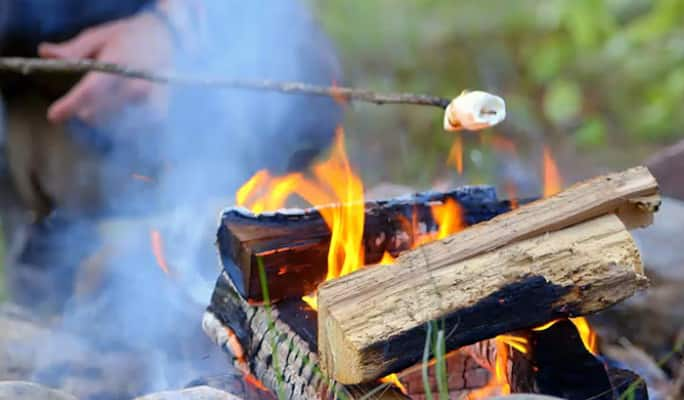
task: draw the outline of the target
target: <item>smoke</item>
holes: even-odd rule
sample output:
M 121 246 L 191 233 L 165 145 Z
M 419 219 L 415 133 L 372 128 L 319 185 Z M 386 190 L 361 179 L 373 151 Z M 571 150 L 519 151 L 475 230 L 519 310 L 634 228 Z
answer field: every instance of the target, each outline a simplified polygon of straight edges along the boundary
M 331 142 L 341 111 L 331 99 L 271 93 L 186 87 L 169 87 L 168 115 L 161 119 L 143 105 L 130 105 L 90 132 L 112 138 L 112 147 L 104 146 L 100 175 L 101 206 L 84 216 L 77 210 L 57 210 L 52 217 L 91 225 L 90 233 L 53 250 L 87 256 L 76 273 L 75 295 L 67 302 L 64 329 L 80 334 L 96 351 L 131 350 L 144 360 L 146 373 L 139 376 L 148 391 L 182 386 L 202 373 L 220 373 L 229 363 L 217 354 L 200 329 L 202 310 L 208 303 L 219 268 L 213 241 L 219 209 L 232 204 L 234 190 L 259 167 L 280 172 L 303 167 Z M 177 48 L 174 57 L 174 73 L 212 77 L 303 81 L 314 84 L 328 84 L 341 79 L 335 52 L 304 6 L 293 0 L 265 1 L 206 0 L 202 3 L 204 19 L 191 48 Z M 150 243 L 150 230 L 159 231 L 170 272 L 166 275 L 157 265 Z M 95 252 L 86 250 L 98 241 Z M 69 235 L 68 228 L 58 234 Z

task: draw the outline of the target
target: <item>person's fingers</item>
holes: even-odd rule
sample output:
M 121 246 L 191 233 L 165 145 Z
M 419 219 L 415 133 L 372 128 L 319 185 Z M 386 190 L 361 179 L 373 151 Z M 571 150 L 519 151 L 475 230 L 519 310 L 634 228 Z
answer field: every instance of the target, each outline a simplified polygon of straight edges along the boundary
M 110 39 L 112 27 L 107 25 L 91 28 L 85 30 L 75 37 L 67 41 L 59 43 L 54 43 L 44 42 L 39 44 L 38 49 L 39 56 L 45 58 L 56 58 L 60 59 L 77 58 L 86 58 L 94 56 L 106 41 Z
M 89 73 L 65 95 L 56 101 L 49 107 L 47 115 L 49 121 L 56 123 L 61 123 L 72 117 L 78 117 L 87 122 L 92 122 L 99 107 L 97 104 L 107 100 L 108 93 L 108 89 L 114 85 L 114 78 L 100 73 Z

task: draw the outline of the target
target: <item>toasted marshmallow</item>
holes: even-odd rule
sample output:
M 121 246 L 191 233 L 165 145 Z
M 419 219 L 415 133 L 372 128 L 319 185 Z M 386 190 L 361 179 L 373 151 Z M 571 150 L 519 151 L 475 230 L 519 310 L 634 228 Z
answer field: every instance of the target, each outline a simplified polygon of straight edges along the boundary
M 455 131 L 466 130 L 475 131 L 487 128 L 496 125 L 505 119 L 506 113 L 504 100 L 500 97 L 483 91 L 465 91 L 460 95 L 452 100 L 445 110 L 444 121 L 444 129 L 447 131 Z

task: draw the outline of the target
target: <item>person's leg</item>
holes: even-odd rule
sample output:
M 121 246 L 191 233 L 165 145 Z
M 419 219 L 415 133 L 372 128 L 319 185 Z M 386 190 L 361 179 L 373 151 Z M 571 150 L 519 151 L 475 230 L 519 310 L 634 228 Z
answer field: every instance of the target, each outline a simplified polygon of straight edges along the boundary
M 3 228 L 8 249 L 5 266 L 8 292 L 12 301 L 40 310 L 51 312 L 60 310 L 73 291 L 74 277 L 79 263 L 90 252 L 93 239 L 92 227 L 82 218 L 69 218 L 52 213 L 56 204 L 64 203 L 76 209 L 78 204 L 69 203 L 68 199 L 88 199 L 81 192 L 82 182 L 92 182 L 91 176 L 74 171 L 89 171 L 78 161 L 82 159 L 69 144 L 64 131 L 49 124 L 44 117 L 49 102 L 37 95 L 28 94 L 7 101 L 5 117 L 6 122 L 4 154 L 7 162 L 2 179 L 2 207 Z

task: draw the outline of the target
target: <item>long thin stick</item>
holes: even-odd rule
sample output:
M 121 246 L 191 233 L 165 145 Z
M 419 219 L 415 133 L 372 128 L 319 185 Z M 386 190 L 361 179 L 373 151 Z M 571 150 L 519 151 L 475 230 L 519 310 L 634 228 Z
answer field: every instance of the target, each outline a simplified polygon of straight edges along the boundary
M 377 104 L 407 104 L 433 106 L 445 109 L 452 100 L 430 95 L 406 93 L 378 93 L 370 90 L 331 86 L 321 86 L 298 82 L 283 82 L 267 80 L 248 80 L 209 78 L 154 72 L 149 70 L 137 69 L 122 65 L 85 59 L 73 60 L 65 60 L 13 57 L 0 57 L 0 70 L 5 70 L 28 74 L 36 72 L 83 73 L 94 71 L 154 82 L 161 84 L 189 86 L 203 86 L 215 88 L 225 88 L 267 91 L 273 91 L 292 94 L 301 94 L 332 97 L 346 101 L 359 101 Z

